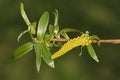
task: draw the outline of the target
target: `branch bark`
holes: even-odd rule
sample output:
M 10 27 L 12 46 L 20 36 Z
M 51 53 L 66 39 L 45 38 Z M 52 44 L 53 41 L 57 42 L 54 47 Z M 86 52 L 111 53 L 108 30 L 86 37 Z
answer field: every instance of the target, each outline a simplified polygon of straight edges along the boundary
M 98 43 L 96 42 L 105 43 L 118 44 L 120 44 L 120 39 L 100 39 L 102 40 L 97 41 L 99 40 L 92 40 L 92 43 Z M 56 39 L 58 38 L 53 38 L 52 41 L 58 41 L 65 42 L 69 40 L 69 39 L 62 38 Z

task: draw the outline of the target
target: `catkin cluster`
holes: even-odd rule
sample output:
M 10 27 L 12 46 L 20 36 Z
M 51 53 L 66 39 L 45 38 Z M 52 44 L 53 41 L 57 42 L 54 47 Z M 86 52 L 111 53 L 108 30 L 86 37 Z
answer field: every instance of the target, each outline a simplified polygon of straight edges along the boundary
M 53 59 L 57 58 L 61 56 L 70 50 L 78 46 L 85 46 L 90 44 L 91 42 L 91 36 L 90 38 L 89 34 L 85 33 L 87 34 L 82 34 L 82 35 L 76 38 L 71 39 L 63 45 L 61 49 L 53 54 L 51 57 L 51 59 Z

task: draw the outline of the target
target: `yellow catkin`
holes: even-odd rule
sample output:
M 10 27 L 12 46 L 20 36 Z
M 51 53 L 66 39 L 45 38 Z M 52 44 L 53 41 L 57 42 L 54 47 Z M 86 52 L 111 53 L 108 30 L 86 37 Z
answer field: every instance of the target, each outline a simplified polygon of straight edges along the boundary
M 86 34 L 82 34 L 80 37 L 74 38 L 65 43 L 60 50 L 54 53 L 51 57 L 51 59 L 53 59 L 57 58 L 61 56 L 70 50 L 78 46 L 85 46 L 90 44 L 91 42 L 90 38 L 91 38 L 87 32 Z

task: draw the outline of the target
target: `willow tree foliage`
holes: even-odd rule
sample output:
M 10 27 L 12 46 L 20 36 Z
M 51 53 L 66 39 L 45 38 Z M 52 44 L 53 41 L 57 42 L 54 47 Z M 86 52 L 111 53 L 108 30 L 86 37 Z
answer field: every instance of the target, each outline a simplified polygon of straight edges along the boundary
M 92 35 L 90 36 L 88 31 L 84 32 L 86 33 L 81 32 L 78 30 L 71 28 L 65 28 L 61 30 L 60 29 L 58 23 L 59 14 L 58 16 L 58 10 L 55 10 L 54 15 L 55 17 L 54 24 L 49 24 L 49 12 L 47 11 L 44 12 L 41 16 L 38 22 L 31 22 L 28 18 L 24 9 L 24 7 L 23 3 L 21 3 L 20 8 L 21 14 L 27 26 L 27 30 L 23 31 L 18 37 L 18 42 L 20 42 L 20 38 L 25 34 L 28 33 L 31 38 L 31 42 L 27 42 L 16 49 L 13 53 L 12 58 L 15 59 L 19 58 L 33 50 L 36 56 L 36 66 L 38 73 L 40 70 L 41 62 L 42 60 L 45 61 L 46 64 L 51 67 L 54 68 L 54 59 L 55 59 L 63 55 L 72 49 L 76 47 L 81 46 L 80 56 L 82 53 L 82 48 L 86 46 L 89 54 L 95 61 L 99 62 L 98 58 L 91 44 L 92 42 L 92 40 L 98 40 L 99 43 L 99 39 L 100 40 L 98 36 L 94 35 Z M 61 44 L 63 45 L 60 50 L 52 54 L 50 51 L 51 47 L 56 47 L 61 45 Z M 70 32 L 78 32 L 79 36 L 76 38 L 70 39 L 70 37 L 67 33 Z M 68 40 L 67 41 L 67 42 L 63 44 L 61 40 L 62 39 Z M 58 41 L 54 40 L 57 39 Z

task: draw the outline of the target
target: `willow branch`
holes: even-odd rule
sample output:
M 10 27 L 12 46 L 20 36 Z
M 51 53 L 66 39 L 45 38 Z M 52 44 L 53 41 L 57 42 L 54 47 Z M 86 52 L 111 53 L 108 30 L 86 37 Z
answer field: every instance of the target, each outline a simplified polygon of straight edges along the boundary
M 120 39 L 105 39 L 103 40 L 99 40 L 100 43 L 107 43 L 116 44 L 120 44 Z M 92 40 L 92 43 L 97 43 L 99 41 L 95 40 Z
M 105 43 L 118 44 L 120 44 L 120 39 L 100 39 L 102 40 L 97 41 L 99 40 L 92 40 L 92 43 L 98 43 L 96 42 Z M 69 40 L 70 39 L 61 38 L 57 39 L 59 38 L 53 38 L 52 41 L 58 41 L 65 42 Z

